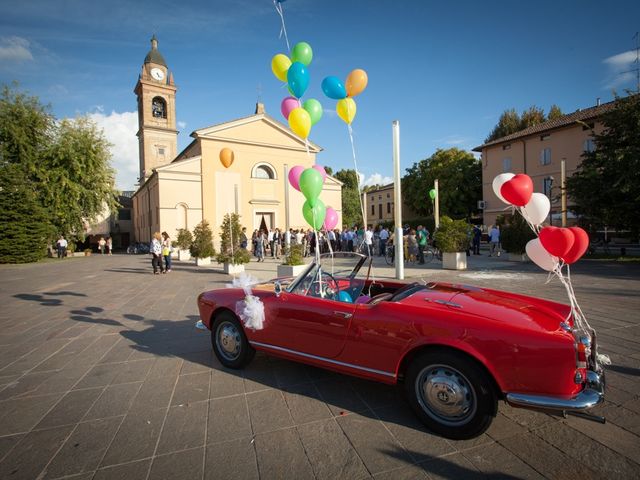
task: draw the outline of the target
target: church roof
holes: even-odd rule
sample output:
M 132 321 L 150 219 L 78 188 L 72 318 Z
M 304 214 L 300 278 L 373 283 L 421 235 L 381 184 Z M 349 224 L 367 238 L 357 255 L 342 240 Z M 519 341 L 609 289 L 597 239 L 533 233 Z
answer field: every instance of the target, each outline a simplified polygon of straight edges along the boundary
M 162 54 L 158 51 L 157 47 L 158 43 L 155 33 L 151 40 L 152 48 L 145 57 L 144 64 L 153 63 L 161 65 L 167 67 L 166 63 Z

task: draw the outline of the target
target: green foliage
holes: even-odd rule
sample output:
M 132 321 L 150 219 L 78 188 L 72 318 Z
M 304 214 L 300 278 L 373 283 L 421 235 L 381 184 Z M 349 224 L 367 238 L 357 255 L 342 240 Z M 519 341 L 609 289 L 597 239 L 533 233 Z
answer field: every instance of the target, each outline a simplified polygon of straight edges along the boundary
M 432 156 L 413 165 L 402 180 L 402 193 L 405 203 L 420 217 L 434 216 L 434 205 L 427 193 L 433 188 L 435 178 L 439 180 L 439 204 L 440 212 L 455 218 L 469 218 L 474 215 L 477 210 L 477 201 L 482 198 L 482 185 L 481 164 L 471 153 L 455 148 L 446 150 L 438 149 Z
M 291 265 L 289 266 L 304 265 L 303 246 L 299 244 L 294 244 L 290 246 L 288 251 L 285 255 L 285 259 L 282 265 Z
M 361 203 L 358 178 L 354 169 L 344 169 L 335 173 L 334 177 L 343 183 L 342 194 L 342 217 L 343 225 L 351 226 L 363 224 L 363 220 L 361 208 Z
M 176 238 L 176 245 L 182 250 L 188 250 L 193 242 L 193 235 L 188 229 L 182 228 L 178 230 L 177 240 Z
M 629 229 L 636 236 L 640 230 L 640 217 L 638 210 L 640 203 L 640 95 L 636 94 L 616 99 L 615 109 L 604 115 L 602 119 L 605 129 L 601 134 L 592 133 L 596 148 L 594 152 L 584 152 L 582 162 L 575 173 L 568 179 L 566 185 L 568 194 L 576 204 L 575 211 L 584 216 L 586 221 L 595 225 L 612 227 L 621 230 Z
M 223 223 L 220 227 L 221 248 L 220 252 L 216 257 L 217 263 L 245 264 L 250 262 L 250 255 L 246 248 L 240 248 L 240 240 L 242 231 L 242 227 L 239 221 L 240 216 L 235 213 L 224 215 Z
M 194 237 L 193 242 L 190 246 L 190 252 L 193 257 L 198 258 L 205 258 L 215 256 L 215 250 L 213 244 L 213 234 L 208 222 L 206 220 L 202 220 L 194 229 Z
M 469 247 L 469 235 L 471 228 L 469 224 L 462 220 L 453 220 L 447 216 L 443 216 L 440 220 L 439 228 L 435 234 L 435 239 L 437 243 L 437 247 L 443 252 L 449 252 L 453 253 L 458 252 L 464 252 Z
M 534 126 L 549 120 L 556 119 L 564 115 L 561 110 L 555 103 L 550 109 L 548 115 L 545 116 L 544 111 L 536 106 L 532 106 L 524 110 L 520 116 L 515 109 L 509 109 L 504 111 L 501 115 L 497 124 L 489 135 L 485 140 L 485 143 L 507 136 L 529 127 Z
M 500 238 L 502 247 L 508 252 L 516 254 L 521 254 L 525 253 L 526 244 L 537 236 L 535 234 L 521 215 L 517 214 L 509 218 L 509 222 L 503 227 L 501 227 L 501 231 Z

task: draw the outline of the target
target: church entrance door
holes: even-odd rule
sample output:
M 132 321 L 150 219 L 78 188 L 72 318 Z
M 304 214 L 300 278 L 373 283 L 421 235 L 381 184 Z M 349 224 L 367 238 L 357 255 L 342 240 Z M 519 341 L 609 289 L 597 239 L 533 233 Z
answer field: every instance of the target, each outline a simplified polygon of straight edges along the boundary
M 255 228 L 262 230 L 266 233 L 270 230 L 274 229 L 274 213 L 270 212 L 256 212 L 255 224 L 258 226 Z

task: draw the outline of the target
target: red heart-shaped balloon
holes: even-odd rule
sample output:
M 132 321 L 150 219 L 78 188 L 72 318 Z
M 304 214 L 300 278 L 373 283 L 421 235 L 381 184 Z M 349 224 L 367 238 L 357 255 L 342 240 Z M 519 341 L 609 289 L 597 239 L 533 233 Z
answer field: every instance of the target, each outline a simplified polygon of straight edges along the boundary
M 574 234 L 569 228 L 560 228 L 551 226 L 547 226 L 540 230 L 539 235 L 540 241 L 545 249 L 552 255 L 564 259 L 565 255 L 569 252 L 573 245 L 575 240 Z
M 530 177 L 525 174 L 517 174 L 511 179 L 507 181 L 501 186 L 500 193 L 510 204 L 517 206 L 525 206 L 529 201 L 533 193 L 533 183 Z
M 570 249 L 562 258 L 565 263 L 570 264 L 574 263 L 582 257 L 586 251 L 589 245 L 589 237 L 586 231 L 579 227 L 569 227 L 568 231 L 569 230 L 573 233 L 574 237 L 574 243 Z

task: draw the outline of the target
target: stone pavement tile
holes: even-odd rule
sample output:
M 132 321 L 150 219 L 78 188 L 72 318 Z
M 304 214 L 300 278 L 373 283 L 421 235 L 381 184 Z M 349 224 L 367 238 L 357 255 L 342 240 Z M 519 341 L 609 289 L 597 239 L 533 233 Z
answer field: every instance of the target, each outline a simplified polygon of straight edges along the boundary
M 53 394 L 44 396 L 7 400 L 0 403 L 0 436 L 8 435 L 16 433 L 26 432 L 32 429 L 61 398 L 63 394 Z
M 189 449 L 205 445 L 205 437 L 207 422 L 208 401 L 201 401 L 201 402 L 186 404 L 182 406 L 174 406 L 169 409 L 156 451 L 156 454 L 160 455 L 181 450 Z
M 584 479 L 598 478 L 598 475 L 581 461 L 568 456 L 551 445 L 535 434 L 527 432 L 501 441 L 499 443 L 542 475 L 547 478 L 554 479 L 573 479 L 575 478 Z
M 332 414 L 326 403 L 322 400 L 318 391 L 314 383 L 303 383 L 281 388 L 291 416 L 295 424 L 298 425 L 332 417 Z
M 274 370 L 269 361 L 268 357 L 265 355 L 256 355 L 255 359 L 244 369 L 242 371 L 244 379 L 245 390 L 247 393 L 254 392 L 277 387 L 278 385 Z
M 640 414 L 640 397 L 636 396 L 623 402 L 622 405 L 625 409 L 632 411 L 637 414 Z
M 13 448 L 24 436 L 26 434 L 16 434 L 18 435 L 2 436 L 0 438 L 0 462 Z
M 382 472 L 413 463 L 410 456 L 389 432 L 379 420 L 356 414 L 351 414 L 336 419 L 342 429 L 371 474 Z
M 47 379 L 41 384 L 37 388 L 33 393 L 33 395 L 44 395 L 52 393 L 68 392 L 80 379 L 84 377 L 91 368 L 92 366 L 88 365 L 77 367 L 71 367 L 68 365 L 64 368 L 54 373 L 46 372 L 48 375 Z
M 103 468 L 96 472 L 92 480 L 146 480 L 151 462 L 151 459 L 146 459 L 125 464 Z
M 131 412 L 137 412 L 152 409 L 164 408 L 168 407 L 173 393 L 177 378 L 168 376 L 166 377 L 148 378 L 142 385 L 129 410 Z
M 161 356 L 156 358 L 155 362 L 149 372 L 147 378 L 158 378 L 175 377 L 179 374 L 183 361 L 179 358 L 171 356 Z
M 153 359 L 143 359 L 145 360 L 131 361 L 126 361 L 113 381 L 112 384 L 117 384 L 144 381 L 151 368 L 155 362 Z
M 171 405 L 178 405 L 197 402 L 209 399 L 209 393 L 210 373 L 208 372 L 199 373 L 179 376 L 171 402 Z
M 107 335 L 96 336 L 98 337 L 95 342 L 90 345 L 90 348 L 84 350 L 69 361 L 66 366 L 67 368 L 71 366 L 79 367 L 96 364 L 100 358 L 120 340 L 120 335 L 114 334 Z
M 112 363 L 123 362 L 127 361 L 133 352 L 134 351 L 132 343 L 127 339 L 121 337 L 119 341 L 109 350 L 103 355 L 97 363 L 99 364 Z
M 128 412 L 130 406 L 141 387 L 142 382 L 117 385 L 112 385 L 106 388 L 87 413 L 82 420 L 84 421 L 111 417 L 115 416 L 124 415 Z
M 20 479 L 29 480 L 37 478 L 40 473 L 45 467 L 53 456 L 64 442 L 74 426 L 66 426 L 45 430 L 31 432 L 24 437 L 5 458 L 0 464 L 0 478 L 5 479 Z
M 247 402 L 253 430 L 254 434 L 262 433 L 287 427 L 293 426 L 294 423 L 282 393 L 280 390 L 267 390 L 246 395 Z
M 229 480 L 245 480 L 258 479 L 258 469 L 255 451 L 251 436 L 243 438 L 207 446 L 206 449 L 205 480 L 216 480 L 220 479 Z
M 315 478 L 331 480 L 337 478 L 361 479 L 369 477 L 369 473 L 342 430 L 332 417 L 331 419 L 305 424 L 297 427 L 299 435 L 314 472 Z
M 209 444 L 228 441 L 253 435 L 246 399 L 244 395 L 219 399 L 213 399 L 209 401 L 209 406 L 206 443 Z
M 418 465 L 411 465 L 413 466 L 403 467 L 385 472 L 379 473 L 373 476 L 373 480 L 421 480 L 429 478 L 422 467 Z
M 625 478 L 640 478 L 640 465 L 628 460 L 622 455 L 615 452 L 607 447 L 594 441 L 589 437 L 561 422 L 547 426 L 535 431 L 537 435 L 560 450 L 566 455 L 577 460 L 594 471 L 601 476 Z
M 497 478 L 501 476 L 522 479 L 542 479 L 546 478 L 532 468 L 515 455 L 500 445 L 495 443 L 463 452 L 465 457 L 473 463 L 476 467 L 490 478 Z
M 33 371 L 48 371 L 61 369 L 75 356 L 79 354 L 97 340 L 94 338 L 77 338 L 72 340 L 60 350 L 39 364 Z
M 619 405 L 622 405 L 629 401 L 631 401 L 635 398 L 636 400 L 640 399 L 636 392 L 635 394 L 615 387 L 611 385 L 607 384 L 605 388 L 605 397 L 606 401 Z
M 29 373 L 23 376 L 19 377 L 15 380 L 7 385 L 0 393 L 0 401 L 23 396 L 32 396 L 36 392 L 38 388 L 45 380 L 51 376 L 51 372 L 36 372 L 34 373 Z
M 381 383 L 360 379 L 354 378 L 350 380 L 353 388 L 364 403 L 371 409 L 375 409 L 390 406 L 394 406 L 397 408 L 409 408 L 408 404 L 405 400 L 401 389 L 397 386 L 386 385 Z
M 46 469 L 46 478 L 54 478 L 92 471 L 96 469 L 122 421 L 123 417 L 116 417 L 107 419 L 94 420 L 90 422 L 79 424 L 76 429 L 71 435 Z
M 502 402 L 499 407 L 499 411 L 509 419 L 530 430 L 560 421 L 559 419 L 540 412 L 521 408 L 512 407 Z
M 420 464 L 431 480 L 438 480 L 463 479 L 467 480 L 486 479 L 487 477 L 481 472 L 461 453 L 457 453 L 449 455 Z
M 269 362 L 273 370 L 276 377 L 277 385 L 280 387 L 285 387 L 302 383 L 306 383 L 312 381 L 304 365 L 300 363 L 281 359 L 277 359 L 274 357 L 269 359 Z
M 38 429 L 48 428 L 63 425 L 78 423 L 84 416 L 102 393 L 103 388 L 97 388 L 82 390 L 75 390 L 68 393 L 60 400 L 34 428 Z
M 110 447 L 101 463 L 101 466 L 106 466 L 118 464 L 151 457 L 154 453 L 165 417 L 168 409 L 158 409 L 134 412 L 130 412 L 125 418 Z
M 361 412 L 370 410 L 353 389 L 348 378 L 343 377 L 341 378 L 324 380 L 316 382 L 316 386 L 320 393 L 321 397 L 327 404 L 334 415 L 343 415 L 349 412 Z
M 200 448 L 173 453 L 166 455 L 155 457 L 152 464 L 148 480 L 174 480 L 179 478 L 181 480 L 201 480 L 203 475 L 204 453 L 204 446 Z
M 115 378 L 125 367 L 125 363 L 116 363 L 112 364 L 100 364 L 96 365 L 92 368 L 87 373 L 73 388 L 76 389 L 80 389 L 98 387 L 105 387 L 112 383 Z
M 180 375 L 204 372 L 209 372 L 214 363 L 213 357 L 215 356 L 211 349 L 206 349 L 208 350 L 191 353 L 184 355 L 182 368 L 180 372 Z
M 257 435 L 255 439 L 255 447 L 260 478 L 277 479 L 302 479 L 313 478 L 313 471 L 295 428 L 290 428 Z
M 0 371 L 0 375 L 23 374 L 32 369 L 62 348 L 71 341 L 68 339 L 52 339 L 30 351 L 22 357 L 15 360 L 5 366 Z
M 492 440 L 501 440 L 512 436 L 521 434 L 527 431 L 527 429 L 507 417 L 499 411 L 486 433 Z M 499 408 L 503 408 L 501 404 Z
M 444 438 L 430 433 L 426 428 L 407 406 L 406 408 L 387 407 L 374 410 L 375 415 L 380 419 L 395 438 L 407 451 L 411 457 L 416 462 L 421 462 L 455 452 L 455 448 Z
M 221 366 L 216 368 L 211 368 L 211 379 L 210 398 L 218 398 L 233 395 L 243 394 L 245 392 L 244 387 L 244 380 L 242 377 L 242 372 L 238 370 L 228 369 Z
M 604 416 L 607 422 L 618 426 L 619 427 L 640 437 L 640 414 L 622 406 L 615 405 L 605 401 L 605 406 L 600 410 L 598 414 Z

